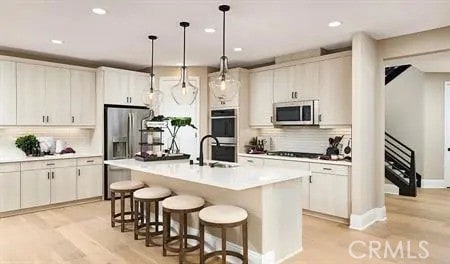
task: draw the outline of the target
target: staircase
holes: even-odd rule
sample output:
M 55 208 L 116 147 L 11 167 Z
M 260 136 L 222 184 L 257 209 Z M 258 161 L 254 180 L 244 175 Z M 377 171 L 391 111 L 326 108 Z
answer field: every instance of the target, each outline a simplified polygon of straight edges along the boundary
M 420 180 L 421 176 L 416 173 L 415 164 L 415 152 L 410 148 L 386 132 L 385 135 L 385 177 L 399 188 L 399 195 L 417 197 L 417 186 L 420 186 Z
M 407 65 L 402 65 L 389 67 L 385 67 L 385 85 L 386 85 L 402 73 L 408 69 L 411 65 L 409 64 Z

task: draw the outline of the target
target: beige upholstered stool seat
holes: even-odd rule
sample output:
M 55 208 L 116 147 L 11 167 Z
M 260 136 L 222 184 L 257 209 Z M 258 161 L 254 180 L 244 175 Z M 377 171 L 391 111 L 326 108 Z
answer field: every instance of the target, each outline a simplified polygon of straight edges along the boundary
M 166 208 L 170 210 L 188 210 L 201 207 L 203 206 L 205 202 L 203 198 L 195 196 L 187 195 L 176 195 L 178 196 L 173 196 L 166 199 L 162 202 L 163 209 L 164 208 Z
M 140 181 L 131 180 L 129 181 L 125 181 L 115 182 L 110 185 L 110 189 L 113 191 L 119 191 L 136 190 L 144 187 L 144 183 Z
M 210 206 L 203 209 L 199 212 L 199 218 L 204 221 L 211 223 L 218 224 L 230 224 L 239 222 L 243 221 L 248 218 L 248 213 L 243 209 L 235 206 L 227 205 L 213 205 L 215 206 Z
M 157 199 L 166 197 L 171 195 L 171 190 L 163 187 L 157 186 L 150 186 L 152 187 L 143 188 L 138 190 L 134 192 L 134 198 L 139 199 Z

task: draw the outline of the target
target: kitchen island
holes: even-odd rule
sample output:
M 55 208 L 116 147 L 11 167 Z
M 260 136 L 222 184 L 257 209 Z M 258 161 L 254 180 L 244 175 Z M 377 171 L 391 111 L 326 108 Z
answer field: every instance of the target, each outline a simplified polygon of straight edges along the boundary
M 238 206 L 246 209 L 249 215 L 248 221 L 249 257 L 250 263 L 279 263 L 302 250 L 302 209 L 301 204 L 302 178 L 309 177 L 311 171 L 304 171 L 296 169 L 264 166 L 259 167 L 231 165 L 226 167 L 215 167 L 192 165 L 186 160 L 178 161 L 146 162 L 137 161 L 132 159 L 104 161 L 106 164 L 131 170 L 133 179 L 142 181 L 148 185 L 159 185 L 169 188 L 175 193 L 197 195 L 205 199 L 208 204 L 228 204 Z M 232 250 L 241 250 L 241 243 L 240 229 L 233 229 L 228 232 L 227 236 L 228 240 L 227 247 Z M 220 240 L 216 229 L 208 229 L 205 238 L 205 244 L 212 250 L 220 249 Z M 192 228 L 188 231 L 197 234 L 198 221 L 194 218 L 189 221 Z

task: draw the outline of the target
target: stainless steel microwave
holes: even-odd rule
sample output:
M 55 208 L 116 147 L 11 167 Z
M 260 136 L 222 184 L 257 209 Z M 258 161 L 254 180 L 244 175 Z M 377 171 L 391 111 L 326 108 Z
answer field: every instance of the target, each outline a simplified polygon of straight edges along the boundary
M 273 104 L 273 124 L 276 126 L 287 126 L 310 125 L 319 125 L 319 100 L 308 100 L 306 101 L 286 102 Z

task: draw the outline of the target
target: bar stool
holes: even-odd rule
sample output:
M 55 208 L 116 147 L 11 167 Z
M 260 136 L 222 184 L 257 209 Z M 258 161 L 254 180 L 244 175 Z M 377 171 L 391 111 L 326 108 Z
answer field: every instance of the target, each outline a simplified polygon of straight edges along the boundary
M 206 260 L 214 256 L 222 256 L 222 263 L 225 264 L 227 255 L 233 256 L 241 259 L 244 264 L 248 264 L 248 234 L 247 225 L 248 213 L 243 209 L 235 206 L 227 205 L 216 205 L 207 207 L 201 210 L 199 214 L 200 222 L 200 264 L 204 264 Z M 236 226 L 242 226 L 243 250 L 243 255 L 237 252 L 226 250 L 226 228 L 238 227 Z M 205 254 L 204 247 L 205 227 L 221 228 L 221 234 L 222 246 L 221 250 L 215 251 Z
M 115 223 L 121 223 L 121 232 L 125 232 L 125 223 L 132 223 L 134 220 L 133 199 L 133 195 L 134 191 L 144 187 L 144 183 L 140 181 L 130 181 L 122 181 L 113 183 L 110 185 L 111 201 L 111 226 L 115 228 Z M 115 205 L 116 193 L 120 193 L 120 212 L 116 214 L 115 209 Z M 130 201 L 130 211 L 125 211 L 125 201 L 126 195 L 129 195 Z M 125 215 L 129 215 L 130 217 L 129 219 L 125 219 Z M 116 218 L 120 216 L 120 220 Z
M 140 189 L 134 192 L 135 207 L 134 226 L 134 238 L 136 241 L 139 237 L 139 235 L 145 236 L 145 244 L 148 248 L 151 245 L 156 246 L 160 246 L 163 244 L 159 244 L 153 241 L 153 238 L 157 236 L 162 235 L 163 231 L 159 230 L 159 226 L 163 227 L 163 223 L 159 221 L 159 203 L 165 199 L 171 196 L 171 190 L 163 187 L 157 186 L 150 186 L 152 187 L 144 188 Z M 154 207 L 154 221 L 150 221 L 151 207 L 152 203 Z M 154 226 L 155 232 L 150 232 L 150 226 Z M 144 231 L 140 230 L 144 228 L 146 229 Z M 142 222 L 139 225 L 139 220 Z M 145 216 L 145 222 L 144 219 L 144 214 Z
M 187 233 L 187 217 L 189 213 L 198 212 L 203 208 L 205 201 L 200 197 L 188 195 L 176 195 L 178 196 L 173 196 L 166 199 L 162 202 L 163 210 L 163 256 L 167 256 L 167 251 L 177 253 L 179 254 L 179 263 L 183 263 L 185 253 L 194 251 L 198 249 L 200 245 L 200 237 Z M 180 226 L 178 235 L 172 237 L 170 234 L 171 229 L 170 222 L 172 214 L 176 214 L 180 216 L 179 219 Z M 198 240 L 198 244 L 194 246 L 188 246 L 188 239 Z M 171 246 L 170 243 L 178 240 L 179 244 L 178 248 Z

